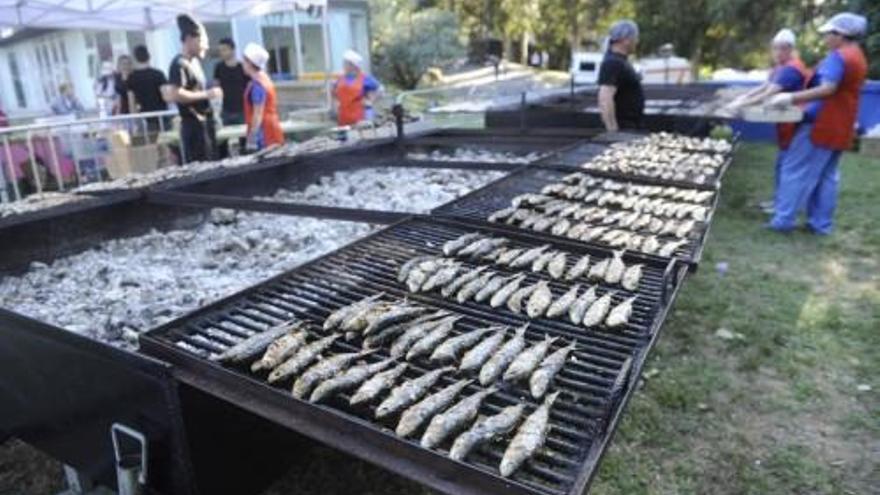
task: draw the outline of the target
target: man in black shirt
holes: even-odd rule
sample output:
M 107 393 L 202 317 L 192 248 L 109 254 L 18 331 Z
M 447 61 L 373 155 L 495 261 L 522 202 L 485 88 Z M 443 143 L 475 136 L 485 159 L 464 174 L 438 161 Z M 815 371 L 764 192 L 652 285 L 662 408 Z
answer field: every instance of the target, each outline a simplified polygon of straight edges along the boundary
M 222 90 L 218 88 L 206 89 L 205 78 L 200 62 L 206 52 L 208 40 L 203 26 L 186 14 L 177 17 L 177 23 L 181 33 L 182 52 L 172 60 L 169 70 L 169 79 L 168 100 L 177 104 L 181 119 L 181 139 L 182 163 L 210 160 L 214 159 L 216 148 L 216 135 L 211 100 L 222 98 Z
M 612 26 L 609 35 L 609 47 L 600 66 L 598 81 L 599 87 L 598 100 L 603 122 L 608 131 L 617 131 L 621 128 L 639 128 L 644 111 L 644 97 L 640 77 L 628 60 L 628 56 L 634 52 L 638 42 L 638 26 L 631 20 L 620 20 Z
M 229 38 L 224 38 L 219 41 L 218 48 L 221 60 L 215 67 L 213 78 L 213 85 L 221 87 L 223 91 L 223 101 L 221 119 L 224 125 L 235 125 L 244 123 L 243 104 L 245 88 L 249 79 L 244 72 L 242 64 L 236 58 L 234 41 Z
M 140 45 L 135 47 L 133 53 L 135 61 L 135 68 L 127 80 L 127 88 L 133 94 L 135 107 L 133 111 L 137 113 L 144 112 L 153 112 L 167 110 L 168 106 L 162 96 L 162 88 L 167 82 L 165 75 L 160 71 L 149 66 L 150 55 L 146 46 Z M 147 119 L 148 130 L 155 132 L 159 129 L 159 119 L 154 117 Z M 167 120 L 162 123 L 167 124 Z

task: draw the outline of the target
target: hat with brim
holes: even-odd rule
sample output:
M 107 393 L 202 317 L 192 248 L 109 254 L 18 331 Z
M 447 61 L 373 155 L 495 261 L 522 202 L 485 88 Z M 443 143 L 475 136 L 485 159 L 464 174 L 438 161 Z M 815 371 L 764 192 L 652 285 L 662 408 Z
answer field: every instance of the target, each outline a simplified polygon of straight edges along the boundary
M 352 50 L 347 50 L 343 55 L 343 60 L 357 67 L 361 67 L 363 63 L 363 57 L 356 52 Z
M 857 37 L 863 35 L 867 30 L 867 19 L 863 16 L 848 12 L 844 12 L 836 15 L 820 26 L 818 30 L 820 34 L 837 33 L 850 37 Z
M 246 60 L 261 70 L 264 70 L 269 59 L 269 52 L 261 46 L 255 43 L 248 43 L 244 49 L 243 55 Z

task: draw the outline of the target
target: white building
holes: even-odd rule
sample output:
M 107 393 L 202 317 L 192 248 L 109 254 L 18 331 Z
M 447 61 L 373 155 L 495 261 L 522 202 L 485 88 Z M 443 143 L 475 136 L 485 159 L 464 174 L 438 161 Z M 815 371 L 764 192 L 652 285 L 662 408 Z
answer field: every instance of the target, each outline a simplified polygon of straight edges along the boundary
M 89 110 L 97 105 L 92 87 L 103 61 L 115 61 L 120 55 L 130 54 L 136 45 L 145 44 L 151 52 L 153 66 L 166 72 L 172 58 L 179 52 L 179 33 L 174 26 L 151 31 L 110 31 L 26 29 L 18 32 L 0 31 L 0 108 L 13 120 L 49 115 L 51 102 L 57 97 L 59 84 L 70 83 L 84 106 Z M 230 22 L 206 23 L 211 49 L 203 65 L 209 79 L 217 60 L 217 42 L 224 37 L 232 38 L 240 50 L 249 42 L 256 42 L 266 47 L 271 53 L 269 69 L 274 79 L 284 81 L 306 81 L 324 77 L 325 40 L 321 16 L 300 10 L 291 11 L 239 18 Z M 341 71 L 343 52 L 351 47 L 369 59 L 368 0 L 329 0 L 328 41 L 332 72 Z

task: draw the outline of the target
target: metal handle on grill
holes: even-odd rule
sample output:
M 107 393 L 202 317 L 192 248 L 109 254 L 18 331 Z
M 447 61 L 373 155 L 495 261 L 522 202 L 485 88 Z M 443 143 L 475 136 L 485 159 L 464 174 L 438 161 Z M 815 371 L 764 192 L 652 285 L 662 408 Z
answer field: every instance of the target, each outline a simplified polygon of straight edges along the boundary
M 130 427 L 115 422 L 111 427 L 111 434 L 116 463 L 118 490 L 118 495 L 143 495 L 147 483 L 148 447 L 145 435 Z M 138 450 L 129 449 L 124 453 L 120 441 L 122 437 L 127 437 L 140 445 Z

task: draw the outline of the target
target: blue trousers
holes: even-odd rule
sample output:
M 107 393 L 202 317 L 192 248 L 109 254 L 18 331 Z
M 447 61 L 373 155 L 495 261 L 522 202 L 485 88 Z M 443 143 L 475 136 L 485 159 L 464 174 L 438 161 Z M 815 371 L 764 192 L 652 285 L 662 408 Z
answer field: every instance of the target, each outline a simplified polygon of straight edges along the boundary
M 773 195 L 774 205 L 778 203 L 778 199 L 777 198 L 778 194 L 781 175 L 781 171 L 782 163 L 788 150 L 779 149 L 777 154 L 777 158 L 775 164 L 774 189 Z
M 829 234 L 833 227 L 833 215 L 836 208 L 839 180 L 838 165 L 842 152 L 815 146 L 811 140 L 812 125 L 803 124 L 799 128 L 781 163 L 779 179 L 775 201 L 775 214 L 770 224 L 772 228 L 783 231 L 790 230 L 795 227 L 798 214 L 805 209 L 807 214 L 807 225 L 815 232 L 821 234 Z

